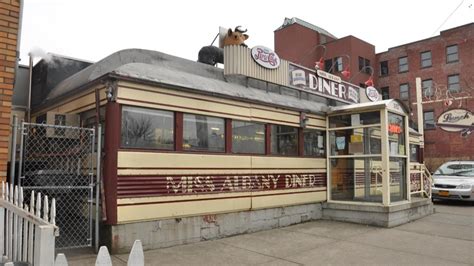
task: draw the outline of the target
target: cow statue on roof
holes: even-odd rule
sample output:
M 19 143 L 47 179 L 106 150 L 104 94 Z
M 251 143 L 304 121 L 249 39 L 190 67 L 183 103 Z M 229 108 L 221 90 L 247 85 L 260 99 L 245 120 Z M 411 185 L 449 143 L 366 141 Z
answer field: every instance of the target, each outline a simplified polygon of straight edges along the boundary
M 217 47 L 212 45 L 203 47 L 200 50 L 198 56 L 198 62 L 199 62 L 211 65 L 215 65 L 218 63 L 223 63 L 223 47 L 230 45 L 241 45 L 247 47 L 245 41 L 250 37 L 244 33 L 248 31 L 243 29 L 239 26 L 238 26 L 233 30 L 229 28 L 225 34 L 220 34 L 222 41 L 220 41 L 222 47 Z

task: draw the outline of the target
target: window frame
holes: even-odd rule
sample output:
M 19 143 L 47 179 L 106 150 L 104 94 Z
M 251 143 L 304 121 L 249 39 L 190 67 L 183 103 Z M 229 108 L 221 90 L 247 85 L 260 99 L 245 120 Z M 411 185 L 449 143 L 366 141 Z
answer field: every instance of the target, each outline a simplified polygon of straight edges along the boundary
M 424 110 L 423 113 L 423 126 L 424 130 L 436 130 L 436 124 L 435 115 L 435 111 L 433 110 Z M 426 118 L 426 114 L 428 113 L 432 113 L 433 115 L 433 127 L 427 127 Z
M 428 81 L 431 81 L 431 94 L 429 95 L 428 96 L 434 96 L 433 83 L 433 79 L 431 78 L 423 80 L 422 81 L 421 83 L 422 87 L 421 85 L 422 91 L 422 96 L 425 97 L 427 96 L 425 93 L 425 88 L 424 83 Z
M 398 72 L 401 73 L 405 73 L 409 71 L 409 67 L 408 56 L 403 56 L 398 58 Z M 399 62 L 403 59 L 406 59 L 406 63 L 405 64 L 401 64 L 401 62 Z M 406 66 L 406 70 L 401 70 L 401 66 Z
M 385 91 L 386 91 L 388 96 L 388 98 L 386 99 L 390 99 L 390 93 L 389 86 L 384 86 L 386 87 L 383 87 L 380 89 L 382 98 L 383 100 L 387 100 L 382 97 L 384 96 L 384 92 Z
M 303 157 L 300 153 L 300 146 L 301 142 L 300 138 L 301 134 L 301 128 L 295 126 L 291 126 L 279 124 L 269 124 L 270 131 L 269 142 L 270 147 L 269 148 L 269 154 L 267 154 L 271 156 L 282 157 Z M 273 141 L 272 143 L 273 137 L 273 130 L 272 130 L 274 126 L 281 126 L 295 128 L 296 130 L 296 149 L 295 154 L 288 154 L 274 153 L 273 146 Z
M 445 52 L 446 54 L 446 64 L 459 62 L 459 46 L 457 44 L 453 44 L 453 45 L 446 46 Z M 456 47 L 456 52 L 454 53 L 448 53 L 448 49 L 451 47 Z M 454 60 L 449 60 L 449 56 L 456 54 L 456 59 Z
M 410 97 L 410 88 L 409 83 L 403 83 L 399 85 L 399 99 L 402 101 L 409 101 Z M 406 85 L 407 90 L 406 92 L 407 96 L 406 100 L 405 98 L 402 98 L 402 86 L 403 86 Z
M 427 68 L 432 67 L 432 54 L 431 50 L 427 50 L 427 51 L 420 52 L 420 68 Z M 424 59 L 423 60 L 423 55 L 429 53 L 429 59 Z M 429 65 L 424 66 L 423 63 L 424 62 L 428 61 L 429 60 Z
M 386 61 L 382 61 L 379 63 L 380 69 L 380 73 L 378 74 L 382 77 L 390 75 L 389 74 L 389 67 L 388 60 L 384 60 Z M 382 69 L 384 69 L 385 67 L 382 66 L 382 64 L 386 64 L 386 68 L 386 73 L 383 73 Z
M 125 105 L 121 104 L 119 113 L 120 115 L 120 132 L 119 136 L 120 136 L 118 145 L 119 149 L 124 150 L 141 150 L 152 151 L 167 152 L 171 152 L 176 151 L 177 136 L 177 132 L 176 130 L 177 126 L 177 122 L 176 119 L 177 115 L 175 111 L 168 110 L 164 109 L 152 108 L 140 106 L 130 105 Z M 144 147 L 127 147 L 123 145 L 122 140 L 122 131 L 123 113 L 124 107 L 127 108 L 133 108 L 146 109 L 154 111 L 162 111 L 171 113 L 173 117 L 172 119 L 173 121 L 173 144 L 171 148 L 167 149 L 162 148 Z M 105 129 L 103 132 L 104 132 L 105 135 Z
M 205 150 L 193 149 L 186 149 L 183 147 L 181 147 L 181 151 L 189 153 L 193 153 L 212 154 L 227 154 L 227 153 L 226 149 L 228 144 L 226 140 L 227 136 L 226 119 L 222 117 L 215 116 L 203 115 L 203 116 L 215 118 L 224 120 L 223 121 L 223 126 L 224 134 L 223 132 L 224 138 L 224 146 L 222 151 Z M 185 125 L 184 118 L 186 114 L 197 116 L 195 115 L 200 115 L 202 114 L 194 113 L 183 113 L 182 118 L 182 122 L 180 134 L 181 134 L 182 141 L 181 145 L 183 146 L 185 141 L 184 134 L 185 131 L 184 128 Z
M 233 119 L 230 119 L 230 125 L 231 123 L 229 135 L 230 133 L 230 141 L 232 142 L 231 146 L 230 153 L 234 155 L 266 155 L 265 144 L 266 146 L 267 140 L 266 127 L 266 123 L 264 123 L 253 121 L 249 121 Z M 262 153 L 244 152 L 237 152 L 233 150 L 234 148 L 233 138 L 234 136 L 233 129 L 233 124 L 234 120 L 236 122 L 244 122 L 262 125 L 263 127 L 264 136 L 263 149 Z M 226 135 L 227 137 L 227 133 L 225 133 Z
M 300 134 L 300 131 L 303 136 L 302 141 L 302 146 L 299 142 L 298 145 L 298 149 L 302 148 L 301 153 L 299 149 L 298 153 L 303 155 L 300 156 L 302 157 L 311 158 L 326 158 L 327 151 L 326 142 L 327 142 L 326 135 L 326 131 L 325 129 L 309 128 L 299 128 L 298 130 L 298 134 Z M 319 131 L 323 137 L 323 147 L 322 149 L 324 150 L 323 154 L 319 155 L 305 155 L 304 152 L 305 152 L 304 145 L 305 145 L 304 136 L 305 130 Z
M 450 93 L 458 93 L 462 91 L 460 82 L 460 74 L 452 74 L 447 76 L 447 88 Z M 457 83 L 453 83 L 453 84 L 457 84 L 459 88 L 457 91 L 452 91 L 450 87 L 452 84 L 450 82 L 450 78 L 453 77 L 457 77 Z

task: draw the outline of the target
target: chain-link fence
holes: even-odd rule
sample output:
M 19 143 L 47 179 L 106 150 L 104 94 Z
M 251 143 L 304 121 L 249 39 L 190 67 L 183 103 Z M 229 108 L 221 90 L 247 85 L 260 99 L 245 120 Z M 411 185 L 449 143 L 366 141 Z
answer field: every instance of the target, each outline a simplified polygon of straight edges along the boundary
M 67 248 L 91 246 L 92 242 L 93 219 L 95 214 L 93 210 L 94 196 L 96 182 L 95 169 L 95 129 L 42 124 L 22 123 L 21 130 L 19 157 L 19 182 L 28 196 L 31 190 L 56 198 L 57 212 L 56 224 L 59 228 L 60 235 L 56 242 L 56 248 Z

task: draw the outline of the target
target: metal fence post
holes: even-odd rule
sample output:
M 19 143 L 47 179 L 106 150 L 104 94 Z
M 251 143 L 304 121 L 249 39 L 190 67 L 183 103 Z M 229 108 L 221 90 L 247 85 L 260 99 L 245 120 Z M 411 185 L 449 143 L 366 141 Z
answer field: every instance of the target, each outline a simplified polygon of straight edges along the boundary
M 97 130 L 97 137 L 96 168 L 96 189 L 95 218 L 95 248 L 96 252 L 98 252 L 99 246 L 99 203 L 100 191 L 101 169 L 101 141 L 102 129 L 100 124 L 99 123 Z
M 11 151 L 10 170 L 10 184 L 15 184 L 15 172 L 16 152 L 17 133 L 18 127 L 18 119 L 16 115 L 13 115 L 13 123 L 12 134 Z
M 26 131 L 26 126 L 25 122 L 23 122 L 21 123 L 20 134 L 20 143 L 19 158 L 18 177 L 18 186 L 21 186 L 22 176 L 23 159 L 24 141 L 25 135 L 28 134 L 24 131 Z

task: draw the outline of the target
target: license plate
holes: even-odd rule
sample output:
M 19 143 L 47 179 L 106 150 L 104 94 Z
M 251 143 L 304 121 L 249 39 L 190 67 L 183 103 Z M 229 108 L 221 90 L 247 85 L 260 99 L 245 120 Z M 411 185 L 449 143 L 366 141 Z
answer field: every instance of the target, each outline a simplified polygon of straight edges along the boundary
M 438 195 L 439 193 L 439 197 L 440 196 L 448 197 L 449 195 L 449 191 L 439 191 Z

